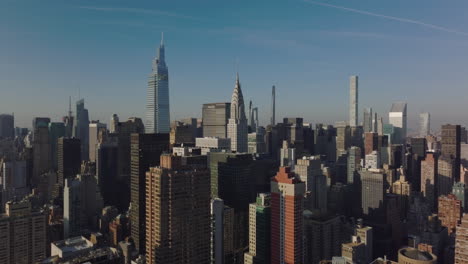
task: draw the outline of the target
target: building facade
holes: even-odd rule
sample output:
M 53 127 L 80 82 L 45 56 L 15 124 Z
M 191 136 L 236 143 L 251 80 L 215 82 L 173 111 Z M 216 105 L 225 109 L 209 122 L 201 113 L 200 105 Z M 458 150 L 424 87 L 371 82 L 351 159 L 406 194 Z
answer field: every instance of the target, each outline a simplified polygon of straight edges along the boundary
M 248 133 L 247 120 L 246 118 L 244 101 L 240 83 L 239 81 L 239 77 L 237 74 L 236 81 L 234 91 L 232 95 L 231 102 L 230 118 L 228 122 L 228 136 L 231 140 L 231 150 L 240 153 L 248 153 Z
M 352 128 L 358 126 L 358 76 L 350 76 L 349 85 L 350 83 L 350 95 L 349 116 L 349 124 Z

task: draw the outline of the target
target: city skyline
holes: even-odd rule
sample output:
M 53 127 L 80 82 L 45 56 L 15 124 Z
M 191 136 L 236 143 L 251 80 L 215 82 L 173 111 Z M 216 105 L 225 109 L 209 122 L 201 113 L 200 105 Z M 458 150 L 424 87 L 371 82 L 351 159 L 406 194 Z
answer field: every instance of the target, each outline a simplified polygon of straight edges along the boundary
M 465 49 L 466 33 L 458 31 L 464 23 L 460 12 L 466 4 L 457 3 L 438 11 L 437 19 L 430 17 L 439 4 L 435 2 L 424 2 L 425 8 L 417 15 L 413 12 L 419 3 L 405 3 L 409 11 L 405 12 L 384 4 L 379 6 L 370 2 L 344 1 L 326 2 L 334 6 L 314 1 L 295 1 L 289 5 L 273 3 L 266 7 L 269 11 L 254 19 L 251 15 L 265 7 L 258 4 L 249 4 L 250 12 L 245 5 L 220 7 L 217 3 L 210 5 L 211 11 L 189 3 L 183 8 L 166 3 L 156 7 L 145 1 L 136 6 L 126 6 L 121 3 L 111 7 L 109 3 L 103 2 L 98 5 L 89 1 L 71 3 L 53 2 L 27 5 L 13 2 L 1 9 L 1 20 L 8 28 L 0 27 L 5 34 L 1 37 L 0 52 L 6 59 L 0 66 L 6 76 L 0 82 L 0 87 L 7 87 L 4 96 L 13 99 L 1 102 L 0 113 L 14 112 L 16 125 L 23 127 L 30 127 L 33 107 L 37 116 L 51 116 L 54 121 L 66 114 L 69 94 L 76 101 L 83 96 L 90 111 L 90 119 L 108 123 L 113 113 L 117 113 L 122 119 L 132 116 L 145 117 L 145 106 L 140 103 L 146 95 L 146 81 L 149 63 L 159 42 L 161 32 L 166 32 L 166 45 L 171 67 L 171 95 L 170 99 L 172 120 L 183 118 L 188 113 L 201 118 L 202 103 L 229 101 L 231 85 L 238 67 L 246 90 L 245 98 L 258 106 L 261 126 L 269 123 L 271 102 L 267 96 L 272 85 L 277 85 L 277 117 L 303 116 L 306 122 L 319 123 L 331 123 L 347 120 L 348 76 L 355 74 L 361 76 L 359 114 L 366 107 L 371 107 L 385 117 L 392 102 L 402 100 L 408 102 L 408 126 L 415 132 L 418 128 L 418 117 L 431 104 L 431 122 L 437 127 L 444 123 L 465 123 L 463 98 L 451 97 L 450 107 L 436 94 L 441 87 L 454 93 L 465 90 L 468 69 L 457 55 Z M 47 18 L 40 23 L 35 23 L 38 18 L 29 14 L 39 7 Z M 278 16 L 281 9 L 297 12 L 297 17 Z M 65 29 L 69 27 L 81 33 L 83 40 L 78 40 Z M 56 7 L 62 14 L 47 16 L 51 7 Z M 28 18 L 22 20 L 10 15 L 17 11 Z M 25 70 L 31 78 L 23 78 Z M 289 94 L 305 94 L 294 98 Z M 209 81 L 202 76 L 210 73 Z M 349 45 L 337 45 L 345 40 Z M 210 22 L 220 19 L 216 26 Z M 21 98 L 25 104 L 15 103 Z M 434 26 L 431 20 L 441 22 Z M 335 17 L 343 17 L 339 23 Z M 440 70 L 441 65 L 448 70 Z

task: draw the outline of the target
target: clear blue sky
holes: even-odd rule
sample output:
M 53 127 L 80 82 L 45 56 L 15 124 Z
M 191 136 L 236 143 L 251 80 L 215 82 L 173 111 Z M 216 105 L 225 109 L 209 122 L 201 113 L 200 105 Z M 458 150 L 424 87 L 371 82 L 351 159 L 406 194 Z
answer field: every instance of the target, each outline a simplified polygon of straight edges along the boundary
M 147 80 L 160 38 L 161 32 L 165 32 L 166 58 L 170 74 L 171 115 L 173 119 L 191 116 L 201 116 L 201 105 L 208 102 L 229 101 L 233 89 L 237 63 L 245 98 L 259 107 L 260 120 L 264 125 L 270 114 L 270 91 L 272 83 L 277 86 L 277 117 L 300 116 L 311 122 L 333 122 L 348 119 L 348 76 L 354 74 L 360 75 L 360 121 L 363 107 L 373 106 L 376 111 L 386 117 L 392 101 L 404 100 L 408 102 L 410 127 L 417 127 L 417 115 L 422 111 L 431 111 L 434 127 L 446 122 L 468 124 L 468 2 L 464 0 L 443 1 L 431 0 L 328 0 L 306 1 L 298 0 L 270 1 L 135 1 L 100 0 L 81 1 L 47 0 L 38 1 L 0 0 L 0 112 L 14 112 L 19 126 L 30 126 L 32 116 L 49 116 L 56 120 L 67 112 L 69 94 L 76 102 L 79 90 L 93 119 L 99 119 L 107 123 L 112 113 L 117 113 L 123 119 L 132 116 L 144 117 Z

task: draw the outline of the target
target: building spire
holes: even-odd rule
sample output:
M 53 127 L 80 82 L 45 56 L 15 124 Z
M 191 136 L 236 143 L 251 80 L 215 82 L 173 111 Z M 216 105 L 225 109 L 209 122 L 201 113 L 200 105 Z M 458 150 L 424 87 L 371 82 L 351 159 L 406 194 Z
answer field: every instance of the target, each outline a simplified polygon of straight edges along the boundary
M 69 107 L 68 116 L 71 117 L 72 115 L 71 100 L 71 96 L 69 96 Z
M 164 46 L 164 32 L 161 32 L 161 46 Z

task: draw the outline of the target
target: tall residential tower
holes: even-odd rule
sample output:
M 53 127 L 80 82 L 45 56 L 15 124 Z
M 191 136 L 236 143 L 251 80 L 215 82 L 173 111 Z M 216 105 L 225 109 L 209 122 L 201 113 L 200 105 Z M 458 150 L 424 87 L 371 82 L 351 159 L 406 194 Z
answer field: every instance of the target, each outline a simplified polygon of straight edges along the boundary
M 147 109 L 145 127 L 146 133 L 170 133 L 170 122 L 169 99 L 169 86 L 168 69 L 165 60 L 165 50 L 163 41 L 163 37 L 158 51 L 158 57 L 153 60 L 152 71 L 149 76 L 148 82 L 147 99 Z
M 358 76 L 351 76 L 350 79 L 350 97 L 349 120 L 349 124 L 352 128 L 358 126 Z

